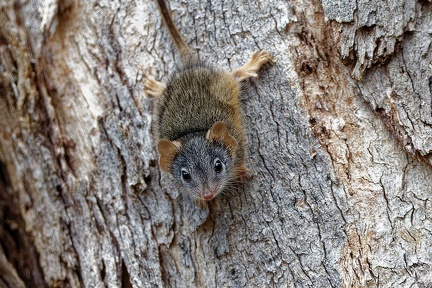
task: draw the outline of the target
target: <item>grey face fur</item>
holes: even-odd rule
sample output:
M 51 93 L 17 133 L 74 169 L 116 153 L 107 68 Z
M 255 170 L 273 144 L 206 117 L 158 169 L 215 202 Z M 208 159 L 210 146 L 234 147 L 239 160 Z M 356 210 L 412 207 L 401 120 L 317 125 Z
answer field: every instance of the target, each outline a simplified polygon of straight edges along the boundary
M 212 143 L 201 136 L 196 136 L 187 141 L 181 149 L 174 160 L 172 166 L 172 174 L 180 186 L 193 197 L 203 200 L 209 200 L 213 198 L 221 192 L 230 179 L 230 172 L 232 168 L 232 159 L 227 149 L 216 143 Z

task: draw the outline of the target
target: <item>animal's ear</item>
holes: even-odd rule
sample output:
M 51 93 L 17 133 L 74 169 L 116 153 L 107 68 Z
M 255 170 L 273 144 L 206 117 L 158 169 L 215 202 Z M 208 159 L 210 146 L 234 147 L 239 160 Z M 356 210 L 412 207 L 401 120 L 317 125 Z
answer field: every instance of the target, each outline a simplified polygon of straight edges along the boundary
M 230 135 L 228 130 L 223 122 L 219 121 L 215 123 L 214 123 L 212 127 L 207 131 L 206 137 L 209 141 L 214 142 L 212 141 L 218 142 L 220 143 L 230 151 L 232 157 L 234 155 L 238 147 L 238 144 L 235 138 L 231 135 Z
M 162 170 L 166 172 L 170 172 L 170 167 L 173 162 L 176 155 L 179 151 L 181 147 L 181 143 L 177 141 L 170 141 L 166 139 L 161 139 L 158 144 L 158 149 L 160 154 L 160 158 L 159 163 Z

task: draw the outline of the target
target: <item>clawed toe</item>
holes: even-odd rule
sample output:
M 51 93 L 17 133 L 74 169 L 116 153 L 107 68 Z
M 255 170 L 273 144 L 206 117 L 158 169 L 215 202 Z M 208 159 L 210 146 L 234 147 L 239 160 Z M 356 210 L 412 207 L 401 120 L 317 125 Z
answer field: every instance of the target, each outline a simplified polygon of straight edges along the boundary
M 166 85 L 165 84 L 154 79 L 154 77 L 150 76 L 148 76 L 148 77 L 144 84 L 144 91 L 147 95 L 155 97 L 158 97 L 162 95 L 166 87 Z
M 266 51 L 259 51 L 257 50 L 252 53 L 251 57 L 248 62 L 239 68 L 234 71 L 233 72 L 234 77 L 236 77 L 238 81 L 242 81 L 248 78 L 253 77 L 258 77 L 257 73 L 261 68 L 262 66 L 268 62 L 272 64 L 276 62 L 274 57 L 269 53 Z

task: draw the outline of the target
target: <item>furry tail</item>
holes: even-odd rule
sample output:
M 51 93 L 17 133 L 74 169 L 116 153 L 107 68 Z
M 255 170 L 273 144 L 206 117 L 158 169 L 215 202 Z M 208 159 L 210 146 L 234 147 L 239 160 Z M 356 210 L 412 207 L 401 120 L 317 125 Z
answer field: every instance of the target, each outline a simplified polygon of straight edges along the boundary
M 179 53 L 183 62 L 190 58 L 191 54 L 191 52 L 188 46 L 181 35 L 180 34 L 177 28 L 172 20 L 170 11 L 165 0 L 158 0 L 158 4 L 159 8 L 161 14 L 166 27 L 168 28 L 170 34 L 173 41 L 175 45 L 179 51 Z

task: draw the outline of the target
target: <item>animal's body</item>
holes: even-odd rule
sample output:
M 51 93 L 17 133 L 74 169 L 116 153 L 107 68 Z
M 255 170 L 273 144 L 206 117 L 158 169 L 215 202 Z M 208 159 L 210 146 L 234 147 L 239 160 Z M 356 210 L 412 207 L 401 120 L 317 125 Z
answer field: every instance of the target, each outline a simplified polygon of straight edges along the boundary
M 171 173 L 183 191 L 189 193 L 196 201 L 206 201 L 211 200 L 234 183 L 241 181 L 248 175 L 245 165 L 246 139 L 239 100 L 240 88 L 240 82 L 250 77 L 257 77 L 257 73 L 261 66 L 273 59 L 267 52 L 254 52 L 247 63 L 234 71 L 229 72 L 200 61 L 191 52 L 172 21 L 165 0 L 158 0 L 159 8 L 165 24 L 169 31 L 182 59 L 182 66 L 171 74 L 166 84 L 149 77 L 145 85 L 147 94 L 161 97 L 159 104 L 158 115 L 160 166 L 163 171 Z

